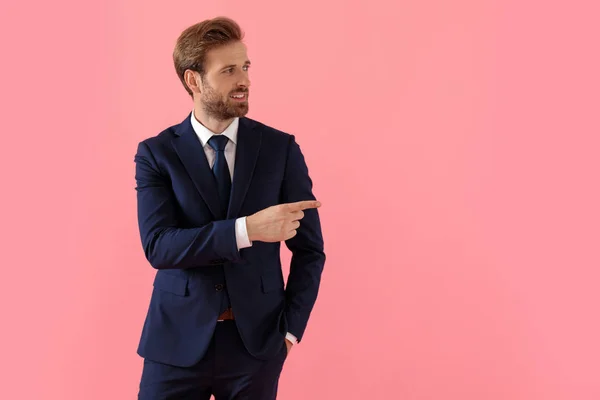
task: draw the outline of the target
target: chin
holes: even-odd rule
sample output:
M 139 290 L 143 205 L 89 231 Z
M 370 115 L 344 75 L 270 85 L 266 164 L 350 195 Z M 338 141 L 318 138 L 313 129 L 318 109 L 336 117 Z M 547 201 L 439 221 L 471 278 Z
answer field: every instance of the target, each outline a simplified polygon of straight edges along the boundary
M 238 117 L 242 117 L 246 115 L 248 113 L 249 109 L 248 104 L 245 105 L 241 107 L 240 106 L 236 107 L 236 108 L 233 114 L 234 114 Z

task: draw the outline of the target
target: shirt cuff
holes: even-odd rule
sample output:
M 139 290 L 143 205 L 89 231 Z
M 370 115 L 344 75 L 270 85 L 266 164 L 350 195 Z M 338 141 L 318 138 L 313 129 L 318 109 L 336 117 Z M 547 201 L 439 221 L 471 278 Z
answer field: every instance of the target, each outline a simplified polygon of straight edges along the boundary
M 296 337 L 292 334 L 288 332 L 286 335 L 286 339 L 287 339 L 294 345 L 298 343 L 298 341 Z
M 241 217 L 236 220 L 235 225 L 235 229 L 236 241 L 238 250 L 252 246 L 252 242 L 249 239 L 247 231 L 246 217 Z

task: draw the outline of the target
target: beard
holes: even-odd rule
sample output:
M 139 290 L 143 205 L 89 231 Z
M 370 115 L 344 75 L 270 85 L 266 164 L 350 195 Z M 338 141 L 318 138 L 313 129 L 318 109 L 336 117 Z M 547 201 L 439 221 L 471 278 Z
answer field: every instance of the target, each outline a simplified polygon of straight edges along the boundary
M 234 102 L 229 96 L 238 93 L 244 93 L 249 95 L 248 88 L 235 90 L 227 94 L 225 98 L 205 82 L 204 89 L 201 100 L 204 111 L 210 116 L 221 121 L 244 116 L 248 113 L 249 109 L 248 101 L 242 102 Z

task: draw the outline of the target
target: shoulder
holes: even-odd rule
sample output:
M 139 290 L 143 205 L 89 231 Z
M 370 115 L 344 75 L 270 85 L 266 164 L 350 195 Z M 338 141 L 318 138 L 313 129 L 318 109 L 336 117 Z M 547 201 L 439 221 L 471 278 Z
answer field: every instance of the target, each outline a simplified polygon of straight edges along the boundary
M 172 139 L 183 133 L 187 129 L 191 130 L 192 128 L 189 119 L 189 115 L 181 122 L 164 128 L 156 134 L 146 138 L 138 142 L 138 149 L 147 149 L 154 153 L 168 151 L 172 148 Z
M 295 136 L 293 134 L 285 132 L 279 129 L 268 125 L 259 121 L 245 117 L 240 119 L 240 124 L 244 125 L 248 127 L 257 132 L 261 132 L 263 140 L 273 141 L 283 143 L 289 143 L 294 140 Z
M 140 142 L 140 144 L 144 144 L 152 148 L 157 147 L 161 147 L 169 144 L 174 137 L 176 136 L 175 133 L 180 125 L 181 124 L 177 124 L 166 128 L 161 131 L 153 136 L 148 137 Z

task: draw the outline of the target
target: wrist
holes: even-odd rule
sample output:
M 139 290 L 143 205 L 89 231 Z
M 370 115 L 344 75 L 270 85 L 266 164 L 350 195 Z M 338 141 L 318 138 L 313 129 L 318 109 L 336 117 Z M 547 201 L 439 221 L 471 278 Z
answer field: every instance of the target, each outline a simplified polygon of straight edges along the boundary
M 249 241 L 252 242 L 256 241 L 254 229 L 253 220 L 253 215 L 251 215 L 246 217 L 246 230 L 248 237 Z
M 298 343 L 298 338 L 297 340 L 296 336 L 289 332 L 287 332 L 285 338 L 285 339 L 293 345 L 294 345 Z

